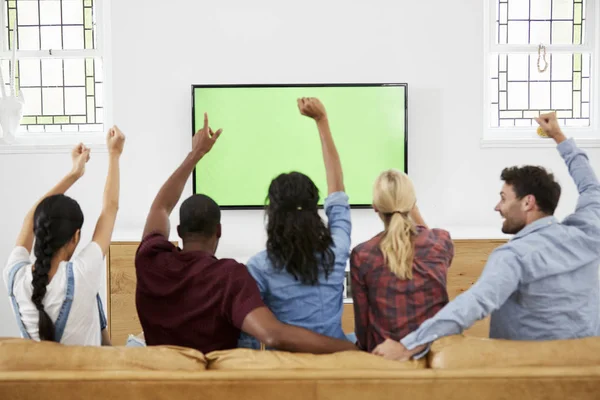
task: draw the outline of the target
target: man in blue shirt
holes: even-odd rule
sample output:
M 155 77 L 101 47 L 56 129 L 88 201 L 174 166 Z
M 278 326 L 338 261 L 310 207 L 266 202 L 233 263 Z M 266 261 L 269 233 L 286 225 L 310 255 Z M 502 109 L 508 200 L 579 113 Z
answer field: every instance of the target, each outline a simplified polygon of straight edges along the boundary
M 402 360 L 421 357 L 428 351 L 428 344 L 442 337 L 461 333 L 477 321 L 491 314 L 490 338 L 516 340 L 541 340 L 568 339 L 600 335 L 600 305 L 598 268 L 600 264 L 600 184 L 585 153 L 577 147 L 572 139 L 567 140 L 560 128 L 554 113 L 542 115 L 536 120 L 546 134 L 556 142 L 559 150 L 580 193 L 575 212 L 559 223 L 553 215 L 560 196 L 560 185 L 543 168 L 530 166 L 506 168 L 501 177 L 505 183 L 500 194 L 501 200 L 495 208 L 504 219 L 502 230 L 506 233 L 515 235 L 508 243 L 497 248 L 490 256 L 478 281 L 468 290 L 447 305 L 438 313 L 400 341 L 385 340 L 372 353 L 391 359 Z

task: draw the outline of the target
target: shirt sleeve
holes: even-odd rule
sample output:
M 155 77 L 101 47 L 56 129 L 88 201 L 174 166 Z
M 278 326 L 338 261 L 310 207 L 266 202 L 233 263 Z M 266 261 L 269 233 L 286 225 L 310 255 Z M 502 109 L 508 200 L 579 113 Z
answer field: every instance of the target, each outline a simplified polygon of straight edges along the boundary
M 246 267 L 242 264 L 238 264 L 231 270 L 229 284 L 226 292 L 224 296 L 224 312 L 229 318 L 231 322 L 236 328 L 241 330 L 244 321 L 247 315 L 255 309 L 261 307 L 266 307 L 263 302 L 256 282 L 249 273 Z
M 268 287 L 268 281 L 264 276 L 262 272 L 264 265 L 260 265 L 264 261 L 264 257 L 256 256 L 249 259 L 246 265 L 248 271 L 256 283 L 260 292 L 262 299 L 264 300 Z
M 358 253 L 355 248 L 350 258 L 351 286 L 354 312 L 355 326 L 355 336 L 356 334 L 359 349 L 366 350 L 367 342 L 366 338 L 368 321 L 368 305 L 367 288 L 360 273 L 361 261 Z
M 444 251 L 444 259 L 445 257 L 447 267 L 449 268 L 453 260 L 454 256 L 454 244 L 452 240 L 449 232 L 444 230 L 439 230 L 440 233 L 441 231 L 441 235 Z
M 576 207 L 575 212 L 564 219 L 563 224 L 577 227 L 587 232 L 593 231 L 595 238 L 600 232 L 600 183 L 597 178 L 585 152 L 577 147 L 572 138 L 561 142 L 557 147 L 567 166 L 570 174 L 576 184 L 579 195 Z
M 328 224 L 335 246 L 335 250 L 336 254 L 345 254 L 347 258 L 350 252 L 351 240 L 351 223 L 349 199 L 345 192 L 334 192 L 327 197 L 324 204 L 325 212 L 328 218 Z
M 8 277 L 12 268 L 18 264 L 26 262 L 31 263 L 30 254 L 25 247 L 19 246 L 14 248 L 10 254 L 6 265 L 3 271 L 3 278 L 6 286 L 8 284 Z
M 166 237 L 159 233 L 154 232 L 147 235 L 143 239 L 138 248 L 136 252 L 136 260 L 139 258 L 150 258 L 160 253 L 167 252 L 171 252 L 177 247 L 166 238 Z
M 91 242 L 72 260 L 74 272 L 78 275 L 76 280 L 82 279 L 87 283 L 91 290 L 96 292 L 99 291 L 102 284 L 102 278 L 105 267 L 103 252 L 99 245 L 95 242 Z
M 509 296 L 517 290 L 522 274 L 522 268 L 519 257 L 509 248 L 503 246 L 494 251 L 490 256 L 479 280 L 468 290 L 449 303 L 432 318 L 424 322 L 419 328 L 402 339 L 401 342 L 409 351 L 420 345 L 434 341 L 442 337 L 460 333 L 502 306 Z
M 135 259 L 135 267 L 138 278 L 145 276 L 144 273 L 151 273 L 150 270 L 153 270 L 153 266 L 159 265 L 168 261 L 164 258 L 175 250 L 176 246 L 160 233 L 151 233 L 144 237 L 136 252 Z

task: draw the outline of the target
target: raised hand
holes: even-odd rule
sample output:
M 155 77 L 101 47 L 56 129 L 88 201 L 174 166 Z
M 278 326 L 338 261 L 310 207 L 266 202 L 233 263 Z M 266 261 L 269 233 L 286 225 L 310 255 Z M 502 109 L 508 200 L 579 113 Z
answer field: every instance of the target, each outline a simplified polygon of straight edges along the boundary
M 124 135 L 117 126 L 113 126 L 113 127 L 109 129 L 106 140 L 108 149 L 110 154 L 120 156 L 123 151 L 125 141 L 125 137 Z
M 300 98 L 296 100 L 298 108 L 301 114 L 315 120 L 319 133 L 326 173 L 328 190 L 328 194 L 345 190 L 343 179 L 343 174 L 339 155 L 332 136 L 326 111 L 324 106 L 318 98 Z
M 79 144 L 75 146 L 71 152 L 71 156 L 73 164 L 72 173 L 78 178 L 84 175 L 85 171 L 85 164 L 89 161 L 90 157 L 90 149 L 83 145 L 83 143 L 79 143 Z
M 310 97 L 312 98 L 299 98 L 297 101 L 299 110 L 302 115 L 309 117 L 313 119 L 317 122 L 327 118 L 327 114 L 324 106 L 319 99 Z
M 210 151 L 222 132 L 222 129 L 218 129 L 215 133 L 209 126 L 207 113 L 204 113 L 204 127 L 194 134 L 193 140 L 192 149 L 195 154 L 201 157 L 206 154 Z
M 536 121 L 547 136 L 553 138 L 558 144 L 566 139 L 559 125 L 557 120 L 556 113 L 552 112 L 552 113 L 541 114 L 538 118 L 535 118 Z

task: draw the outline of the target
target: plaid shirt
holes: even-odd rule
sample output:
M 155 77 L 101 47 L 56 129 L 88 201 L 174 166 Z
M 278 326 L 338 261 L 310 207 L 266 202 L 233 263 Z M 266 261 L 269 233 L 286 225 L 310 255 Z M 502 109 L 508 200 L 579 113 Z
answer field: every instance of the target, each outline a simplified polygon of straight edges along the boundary
M 423 322 L 432 317 L 448 303 L 446 284 L 447 271 L 454 256 L 454 247 L 448 231 L 436 229 L 430 230 L 422 226 L 417 226 L 417 235 L 414 240 L 415 250 L 413 265 L 413 278 L 409 280 L 402 280 L 395 276 L 385 264 L 383 255 L 379 247 L 383 232 L 353 249 L 350 260 L 351 284 L 354 306 L 355 328 L 359 348 L 370 352 L 387 338 L 398 341 L 419 327 Z

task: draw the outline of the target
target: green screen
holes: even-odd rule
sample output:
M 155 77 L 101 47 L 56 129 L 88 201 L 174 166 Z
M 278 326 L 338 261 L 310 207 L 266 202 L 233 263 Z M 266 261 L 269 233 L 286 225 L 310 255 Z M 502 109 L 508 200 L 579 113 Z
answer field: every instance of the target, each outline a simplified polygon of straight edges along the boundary
M 405 171 L 406 85 L 389 85 L 385 86 L 346 86 L 260 87 L 193 87 L 194 132 L 203 126 L 203 112 L 207 112 L 212 130 L 223 129 L 223 133 L 209 154 L 202 159 L 195 171 L 195 192 L 209 195 L 222 207 L 252 207 L 263 206 L 271 180 L 282 172 L 299 171 L 309 176 L 319 188 L 322 200 L 327 194 L 326 179 L 318 131 L 314 120 L 300 115 L 297 106 L 297 97 L 318 97 L 326 108 L 333 137 L 341 159 L 346 190 L 352 205 L 369 205 L 372 201 L 372 186 L 377 176 L 385 169 L 394 168 Z

